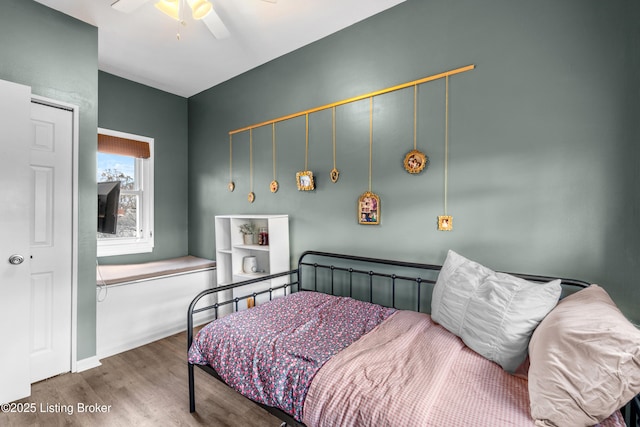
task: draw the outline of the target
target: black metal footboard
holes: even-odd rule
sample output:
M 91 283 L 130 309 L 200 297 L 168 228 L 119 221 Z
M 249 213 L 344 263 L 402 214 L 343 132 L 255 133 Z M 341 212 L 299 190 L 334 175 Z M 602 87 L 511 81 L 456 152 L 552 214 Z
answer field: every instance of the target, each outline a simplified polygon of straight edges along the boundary
M 218 319 L 224 308 L 228 308 L 229 312 L 234 311 L 238 311 L 240 302 L 250 300 L 256 304 L 260 295 L 268 295 L 268 300 L 270 300 L 279 293 L 285 295 L 298 287 L 297 270 L 290 271 L 268 275 L 240 282 L 209 289 L 201 292 L 193 299 L 188 309 L 187 320 L 187 353 L 193 341 L 194 333 L 194 316 L 199 313 L 209 312 L 213 311 L 213 320 Z M 280 278 L 289 276 L 288 282 L 259 291 L 249 291 L 243 292 L 242 288 L 251 285 L 269 280 Z M 188 362 L 189 400 L 190 412 L 195 412 L 195 390 L 194 365 Z M 217 297 L 215 303 L 210 303 L 200 307 L 198 305 L 203 298 L 207 296 L 213 295 L 217 296 L 226 294 L 234 290 L 238 291 L 239 295 L 231 298 L 221 300 Z M 218 376 L 210 366 L 196 365 L 200 368 L 212 375 Z

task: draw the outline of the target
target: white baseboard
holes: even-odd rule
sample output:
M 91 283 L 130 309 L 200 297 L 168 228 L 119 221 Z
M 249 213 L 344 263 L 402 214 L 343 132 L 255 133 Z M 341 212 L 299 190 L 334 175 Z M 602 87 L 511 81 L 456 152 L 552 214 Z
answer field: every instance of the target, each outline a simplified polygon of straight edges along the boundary
M 136 337 L 132 339 L 128 339 L 125 341 L 116 343 L 106 348 L 101 348 L 99 356 L 100 358 L 104 358 L 148 344 L 152 342 L 172 335 L 182 331 L 184 328 L 177 327 L 175 328 L 165 329 L 161 331 L 155 331 L 150 334 Z
M 134 337 L 129 336 L 126 341 L 112 342 L 111 346 L 105 348 L 101 348 L 97 357 L 102 359 L 142 346 L 178 333 L 186 331 L 185 322 L 181 322 L 180 324 L 171 326 L 160 330 L 155 330 L 147 334 Z M 198 321 L 194 321 L 194 326 L 199 326 L 203 324 L 208 323 L 213 320 L 213 316 L 209 316 L 205 318 L 202 318 Z
M 100 360 L 99 360 L 98 356 L 95 356 L 83 359 L 76 362 L 76 368 L 75 372 L 81 372 L 101 366 Z

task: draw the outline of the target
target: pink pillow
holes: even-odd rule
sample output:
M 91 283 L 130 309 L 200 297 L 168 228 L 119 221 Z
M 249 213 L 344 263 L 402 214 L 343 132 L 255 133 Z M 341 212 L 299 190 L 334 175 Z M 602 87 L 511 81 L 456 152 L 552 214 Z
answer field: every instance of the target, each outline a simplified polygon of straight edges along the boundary
M 596 424 L 608 417 L 640 392 L 640 331 L 626 319 L 604 289 L 596 285 L 591 286 L 565 298 L 547 315 L 534 332 L 529 344 L 530 365 L 528 374 L 531 414 L 538 426 L 588 426 Z

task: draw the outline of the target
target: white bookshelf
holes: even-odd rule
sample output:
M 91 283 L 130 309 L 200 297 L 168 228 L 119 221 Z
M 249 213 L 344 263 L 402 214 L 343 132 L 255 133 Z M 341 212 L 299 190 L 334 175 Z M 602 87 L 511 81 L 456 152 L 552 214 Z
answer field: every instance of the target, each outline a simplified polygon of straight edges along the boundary
M 290 270 L 288 215 L 221 215 L 215 217 L 216 262 L 217 268 L 217 282 L 219 286 L 265 276 Z M 253 223 L 258 230 L 263 227 L 267 229 L 269 245 L 245 244 L 239 226 L 246 223 Z M 266 280 L 220 296 L 218 301 L 247 295 L 286 282 L 287 276 L 275 279 Z M 243 259 L 247 256 L 255 256 L 257 261 L 257 273 L 247 273 L 243 271 Z M 268 293 L 257 297 L 258 303 L 268 300 Z M 246 309 L 246 302 L 239 302 L 239 309 Z M 230 309 L 223 309 L 221 313 L 229 313 Z

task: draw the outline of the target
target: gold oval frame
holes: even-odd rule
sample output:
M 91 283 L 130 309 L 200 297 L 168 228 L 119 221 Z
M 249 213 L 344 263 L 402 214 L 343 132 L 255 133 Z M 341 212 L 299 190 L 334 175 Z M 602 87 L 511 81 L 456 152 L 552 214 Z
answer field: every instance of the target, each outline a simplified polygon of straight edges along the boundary
M 333 168 L 330 173 L 330 180 L 334 183 L 336 183 L 338 181 L 340 172 L 339 171 L 338 169 L 334 168 Z
M 233 192 L 235 188 L 235 183 L 233 181 L 229 181 L 228 186 L 228 190 L 229 192 Z
M 418 150 L 412 150 L 405 155 L 404 162 L 404 167 L 409 173 L 413 174 L 417 174 L 421 172 L 426 166 L 428 162 L 428 157 L 422 152 Z
M 255 199 L 255 194 L 252 192 L 249 193 L 247 198 L 250 203 L 253 203 Z
M 311 191 L 315 189 L 315 184 L 313 175 L 313 171 L 300 171 L 296 173 L 296 177 L 297 185 L 299 191 Z
M 272 193 L 276 193 L 278 191 L 279 187 L 278 181 L 274 180 L 270 183 L 270 190 Z

